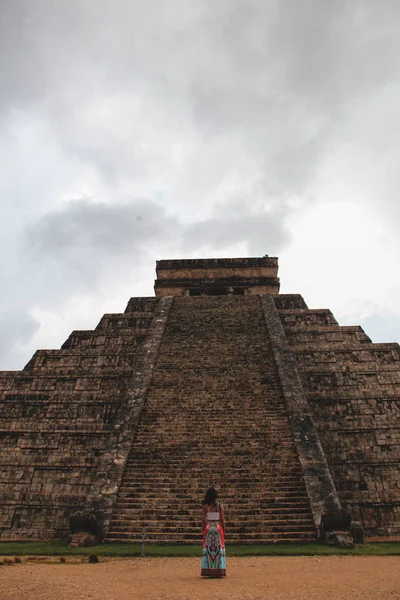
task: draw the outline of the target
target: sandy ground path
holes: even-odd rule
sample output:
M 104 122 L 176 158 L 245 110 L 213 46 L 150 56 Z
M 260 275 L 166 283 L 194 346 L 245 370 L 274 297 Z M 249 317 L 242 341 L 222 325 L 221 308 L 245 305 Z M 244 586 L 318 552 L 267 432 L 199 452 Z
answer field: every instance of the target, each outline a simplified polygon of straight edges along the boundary
M 31 562 L 0 567 L 0 600 L 181 600 L 185 599 L 234 600 L 400 600 L 400 557 L 256 557 L 252 558 L 230 558 L 228 564 L 228 577 L 220 580 L 204 580 L 199 577 L 200 560 L 190 558 L 145 558 L 109 560 L 97 564 L 69 563 L 44 564 Z

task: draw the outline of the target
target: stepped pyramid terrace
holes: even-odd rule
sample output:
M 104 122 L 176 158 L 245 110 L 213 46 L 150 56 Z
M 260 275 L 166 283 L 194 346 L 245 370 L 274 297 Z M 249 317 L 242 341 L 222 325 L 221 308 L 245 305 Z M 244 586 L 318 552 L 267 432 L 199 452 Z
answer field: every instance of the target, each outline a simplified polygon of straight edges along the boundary
M 360 326 L 340 326 L 329 309 L 310 309 L 300 294 L 279 294 L 278 258 L 265 256 L 261 258 L 158 260 L 154 297 L 130 298 L 123 313 L 103 315 L 95 330 L 73 331 L 59 350 L 38 350 L 22 371 L 0 371 L 0 540 L 37 540 L 68 539 L 71 523 L 91 514 L 99 537 L 106 542 L 139 542 L 144 522 L 147 540 L 160 543 L 201 543 L 201 501 L 207 488 L 215 485 L 224 504 L 228 543 L 258 543 L 311 541 L 317 539 L 322 517 L 345 511 L 362 525 L 367 540 L 400 540 L 400 355 L 398 343 L 372 343 Z

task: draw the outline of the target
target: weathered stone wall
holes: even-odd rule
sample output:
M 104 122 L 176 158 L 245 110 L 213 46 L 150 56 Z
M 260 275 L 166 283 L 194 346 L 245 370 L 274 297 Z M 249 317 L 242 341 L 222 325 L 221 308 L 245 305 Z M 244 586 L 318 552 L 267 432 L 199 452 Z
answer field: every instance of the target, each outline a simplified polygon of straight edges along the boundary
M 182 296 L 192 288 L 196 288 L 207 295 L 211 289 L 218 287 L 225 289 L 227 293 L 230 286 L 237 286 L 246 290 L 246 293 L 263 293 L 278 294 L 279 290 L 278 267 L 278 261 L 276 257 L 263 257 L 261 258 L 214 259 L 183 260 L 167 260 L 157 261 L 157 279 L 155 283 L 155 291 L 157 296 Z
M 198 279 L 227 279 L 234 278 L 236 281 L 243 277 L 249 278 L 266 277 L 277 277 L 277 267 L 272 266 L 266 267 L 261 266 L 257 267 L 248 266 L 243 268 L 223 266 L 219 267 L 217 265 L 212 268 L 203 268 L 193 269 L 189 267 L 185 268 L 158 269 L 158 278 L 161 280 L 166 279 L 191 280 L 195 281 Z
M 135 370 L 127 385 L 125 403 L 114 422 L 113 431 L 108 440 L 107 452 L 103 455 L 104 468 L 97 474 L 86 501 L 86 508 L 102 510 L 104 530 L 107 531 L 127 461 L 146 400 L 147 393 L 152 377 L 154 367 L 172 304 L 173 298 L 161 298 L 156 307 L 149 331 L 135 365 Z
M 159 282 L 156 285 L 156 293 L 157 297 L 176 296 L 185 296 L 189 288 L 195 287 L 193 280 L 168 280 L 167 284 L 163 283 L 161 286 Z M 274 295 L 278 294 L 279 288 L 279 284 L 278 279 L 270 284 L 267 279 L 264 284 L 260 279 L 250 279 L 246 281 L 241 278 L 241 286 L 245 287 L 245 295 L 252 295 L 269 294 Z M 214 280 L 209 282 L 210 287 L 213 286 L 220 286 L 226 288 L 232 285 L 232 281 L 225 279 L 221 280 Z M 208 284 L 202 280 L 199 287 L 204 287 Z M 206 293 L 203 295 L 210 295 Z
M 126 414 L 131 401 L 131 383 L 135 381 L 142 354 L 148 352 L 148 336 L 151 331 L 159 300 L 155 298 L 137 298 L 130 301 L 124 314 L 103 316 L 95 331 L 74 331 L 60 350 L 39 350 L 21 372 L 0 372 L 0 539 L 33 538 L 47 539 L 67 536 L 69 515 L 86 503 L 95 482 L 110 468 L 110 444 L 115 447 L 116 428 L 121 428 L 121 416 Z
M 267 257 L 263 258 L 222 259 L 174 260 L 165 260 L 157 261 L 157 278 L 161 280 L 164 279 L 217 279 L 234 278 L 238 281 L 243 277 L 251 278 L 258 277 L 277 277 L 278 267 L 278 261 L 276 257 Z
M 287 338 L 295 355 L 303 387 L 307 394 L 308 401 L 332 474 L 343 507 L 348 508 L 354 517 L 362 522 L 368 537 L 381 539 L 400 535 L 400 354 L 398 344 L 372 344 L 361 327 L 340 327 L 329 310 L 310 310 L 303 308 L 289 308 L 289 300 L 280 301 L 278 296 L 277 305 Z

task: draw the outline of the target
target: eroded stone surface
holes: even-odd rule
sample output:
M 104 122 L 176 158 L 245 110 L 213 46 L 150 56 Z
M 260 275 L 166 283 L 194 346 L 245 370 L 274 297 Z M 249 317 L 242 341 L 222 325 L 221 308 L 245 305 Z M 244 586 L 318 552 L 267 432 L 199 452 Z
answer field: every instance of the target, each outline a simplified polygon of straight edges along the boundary
M 280 307 L 279 296 L 276 300 L 286 337 L 295 355 L 302 384 L 332 475 L 342 505 L 363 527 L 368 539 L 399 538 L 400 532 L 400 357 L 399 345 L 394 343 L 373 344 L 361 327 L 344 327 L 338 325 L 329 310 L 311 311 L 301 308 L 286 309 Z
M 0 533 L 1 539 L 50 539 L 56 537 L 66 538 L 69 533 L 68 517 L 82 508 L 93 495 L 93 489 L 106 478 L 112 466 L 122 469 L 124 457 L 124 439 L 128 455 L 131 441 L 126 433 L 126 422 L 134 429 L 133 404 L 143 403 L 143 399 L 132 398 L 136 390 L 143 390 L 139 371 L 152 342 L 149 338 L 157 324 L 153 323 L 159 307 L 159 300 L 154 298 L 131 299 L 124 314 L 104 315 L 95 331 L 74 331 L 60 350 L 38 350 L 22 372 L 0 372 L 0 408 L 1 414 L 0 437 Z M 104 485 L 102 491 L 115 497 L 118 487 L 114 476 L 107 490 Z

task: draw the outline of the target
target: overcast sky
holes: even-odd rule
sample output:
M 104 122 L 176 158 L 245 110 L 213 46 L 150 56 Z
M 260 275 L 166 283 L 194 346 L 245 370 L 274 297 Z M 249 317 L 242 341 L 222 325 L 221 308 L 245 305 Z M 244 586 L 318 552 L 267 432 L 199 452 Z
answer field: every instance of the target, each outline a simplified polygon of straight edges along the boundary
M 155 259 L 192 257 L 279 256 L 282 293 L 301 293 L 311 308 L 331 308 L 341 324 L 361 324 L 374 341 L 400 341 L 400 200 L 400 2 L 394 0 L 36 0 L 0 0 L 0 210 L 1 228 L 0 369 L 21 369 L 37 348 L 59 347 L 73 329 L 93 328 L 104 312 L 122 312 L 130 296 L 153 295 Z

